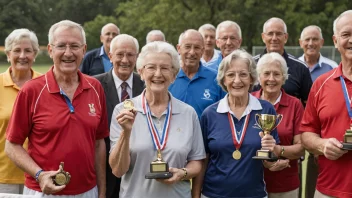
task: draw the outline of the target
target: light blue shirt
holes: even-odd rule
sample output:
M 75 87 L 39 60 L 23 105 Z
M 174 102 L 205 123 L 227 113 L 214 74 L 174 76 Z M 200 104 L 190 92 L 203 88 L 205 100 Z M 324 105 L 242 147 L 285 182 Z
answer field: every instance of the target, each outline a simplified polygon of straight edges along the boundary
M 104 67 L 104 72 L 106 72 L 110 71 L 110 70 L 112 67 L 112 63 L 111 63 L 109 58 L 104 49 L 104 46 L 101 47 L 100 56 L 101 56 Z
M 310 72 L 311 76 L 313 82 L 321 75 L 337 67 L 338 65 L 336 62 L 323 56 L 320 54 L 319 60 L 317 64 L 310 68 L 309 66 L 308 68 Z M 300 60 L 304 62 L 305 62 L 304 53 L 302 56 L 298 58 Z
M 214 49 L 214 53 L 212 59 L 210 61 L 206 62 L 203 58 L 203 56 L 200 61 L 201 61 L 202 65 L 213 70 L 217 73 L 218 72 L 218 68 L 222 60 L 222 56 L 221 51 Z

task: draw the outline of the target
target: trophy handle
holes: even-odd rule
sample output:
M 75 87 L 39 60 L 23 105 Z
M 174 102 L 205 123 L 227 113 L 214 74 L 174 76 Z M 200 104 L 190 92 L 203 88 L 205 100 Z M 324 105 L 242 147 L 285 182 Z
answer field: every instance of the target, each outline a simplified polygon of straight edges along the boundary
M 276 129 L 277 127 L 281 122 L 283 118 L 283 115 L 281 114 L 277 114 L 276 122 L 277 124 L 276 125 L 272 130 Z
M 259 122 L 258 124 L 258 119 L 260 115 L 259 114 L 255 114 L 255 120 L 256 124 L 260 127 Z

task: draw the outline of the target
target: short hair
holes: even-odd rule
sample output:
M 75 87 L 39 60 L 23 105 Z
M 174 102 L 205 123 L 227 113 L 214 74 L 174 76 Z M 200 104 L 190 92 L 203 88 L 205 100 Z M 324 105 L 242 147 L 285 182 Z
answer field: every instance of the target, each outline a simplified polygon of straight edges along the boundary
M 79 24 L 69 20 L 63 20 L 57 23 L 56 23 L 50 27 L 48 36 L 49 44 L 53 44 L 53 37 L 56 30 L 60 28 L 71 29 L 76 29 L 80 31 L 83 40 L 83 44 L 86 44 L 86 41 L 85 32 L 82 26 Z
M 241 39 L 242 39 L 242 35 L 240 26 L 235 22 L 228 20 L 226 21 L 224 21 L 219 24 L 218 25 L 216 29 L 216 39 L 219 39 L 219 34 L 220 34 L 219 32 L 221 28 L 234 27 L 237 29 L 237 33 L 240 38 Z
M 201 32 L 208 30 L 210 30 L 216 32 L 216 28 L 211 24 L 206 24 L 202 25 L 201 27 L 199 27 L 198 31 Z
M 267 53 L 260 58 L 257 64 L 257 66 L 256 70 L 258 75 L 258 79 L 260 79 L 260 75 L 262 72 L 264 68 L 264 65 L 273 64 L 277 63 L 280 67 L 283 75 L 283 79 L 284 83 L 288 78 L 288 69 L 287 64 L 284 58 L 279 53 L 275 52 L 270 52 L 272 53 Z
M 303 35 L 304 31 L 308 29 L 309 28 L 315 28 L 319 31 L 320 37 L 320 39 L 323 39 L 322 32 L 321 28 L 315 25 L 310 25 L 306 27 L 302 30 L 300 37 L 301 40 L 303 40 Z
M 155 53 L 164 53 L 168 54 L 171 58 L 171 62 L 173 70 L 176 76 L 180 69 L 179 56 L 174 46 L 166 42 L 158 41 L 154 41 L 156 42 L 151 42 L 145 45 L 142 49 L 137 59 L 136 66 L 137 70 L 139 70 L 143 68 L 145 60 L 145 58 L 148 54 Z
M 265 33 L 266 27 L 268 23 L 273 21 L 280 22 L 284 25 L 284 33 L 287 33 L 287 27 L 285 23 L 281 18 L 273 17 L 269 19 L 264 23 L 263 28 L 263 33 Z
M 349 10 L 345 11 L 342 13 L 334 20 L 333 24 L 333 28 L 334 36 L 337 32 L 337 30 L 336 26 L 339 19 L 343 17 L 343 16 L 348 14 L 352 14 L 352 10 Z
M 123 41 L 128 41 L 133 42 L 136 48 L 136 52 L 139 53 L 139 44 L 137 39 L 132 36 L 131 36 L 127 34 L 120 34 L 118 35 L 112 39 L 110 46 L 110 52 L 113 52 L 113 50 L 115 47 L 116 43 L 120 41 L 120 42 Z
M 157 35 L 162 37 L 163 39 L 163 41 L 165 41 L 165 37 L 164 33 L 160 30 L 152 30 L 147 34 L 146 39 L 146 43 L 152 42 L 150 41 L 150 37 L 153 35 Z
M 27 29 L 23 28 L 19 29 L 16 29 L 11 32 L 7 37 L 5 40 L 5 48 L 4 50 L 6 54 L 11 51 L 14 45 L 17 44 L 24 39 L 29 39 L 31 43 L 33 49 L 35 53 L 35 57 L 36 57 L 39 51 L 39 46 L 38 39 L 35 33 Z
M 229 92 L 224 84 L 224 82 L 225 73 L 229 68 L 230 66 L 232 61 L 240 59 L 244 61 L 248 66 L 248 70 L 250 74 L 251 80 L 252 78 L 252 83 L 250 86 L 248 91 L 250 91 L 257 82 L 257 78 L 256 65 L 255 61 L 251 55 L 247 52 L 246 51 L 241 49 L 237 49 L 223 59 L 220 64 L 218 69 L 218 73 L 216 78 L 218 83 L 224 91 Z
M 204 39 L 201 33 L 198 31 L 194 29 L 189 29 L 187 30 L 186 30 L 182 33 L 180 34 L 178 43 L 180 46 L 182 42 L 185 36 L 186 35 L 190 33 L 188 32 L 198 33 L 199 35 L 199 37 L 202 41 L 202 45 L 204 45 Z
M 119 35 L 120 33 L 120 28 L 119 30 L 118 26 L 116 26 L 116 25 L 112 23 L 107 23 L 109 24 L 104 25 L 101 30 L 101 35 L 103 35 L 103 32 L 104 28 L 105 28 L 110 25 L 112 25 L 116 27 L 117 28 L 118 32 Z
M 181 44 L 183 37 L 185 32 L 182 32 L 179 37 L 178 42 L 178 44 Z

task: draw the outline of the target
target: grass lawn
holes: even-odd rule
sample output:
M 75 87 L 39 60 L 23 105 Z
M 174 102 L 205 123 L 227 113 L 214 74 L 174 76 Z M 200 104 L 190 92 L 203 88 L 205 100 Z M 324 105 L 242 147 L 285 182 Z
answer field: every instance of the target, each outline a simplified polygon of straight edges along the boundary
M 36 71 L 43 74 L 47 72 L 52 65 L 48 64 L 34 64 L 32 68 Z M 0 63 L 0 73 L 1 73 L 5 72 L 10 65 L 11 64 L 4 63 Z

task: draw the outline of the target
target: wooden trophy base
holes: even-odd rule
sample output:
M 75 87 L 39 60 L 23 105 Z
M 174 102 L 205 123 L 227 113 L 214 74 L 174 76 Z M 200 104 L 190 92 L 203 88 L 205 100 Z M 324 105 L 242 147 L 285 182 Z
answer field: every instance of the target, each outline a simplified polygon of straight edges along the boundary
M 168 172 L 153 172 L 155 173 L 149 172 L 151 173 L 147 173 L 145 176 L 145 179 L 168 179 L 172 177 L 173 175 L 172 173 Z
M 346 143 L 342 142 L 343 147 L 341 148 L 344 150 L 352 150 L 352 143 Z
M 271 152 L 268 150 L 258 150 L 256 156 L 252 157 L 252 159 L 265 160 L 272 161 L 276 161 L 278 159 L 276 155 L 272 152 Z

